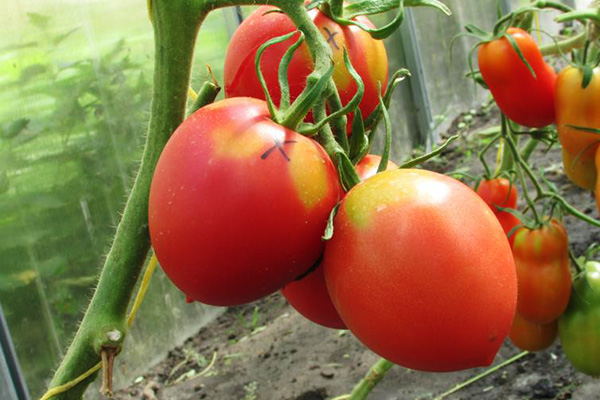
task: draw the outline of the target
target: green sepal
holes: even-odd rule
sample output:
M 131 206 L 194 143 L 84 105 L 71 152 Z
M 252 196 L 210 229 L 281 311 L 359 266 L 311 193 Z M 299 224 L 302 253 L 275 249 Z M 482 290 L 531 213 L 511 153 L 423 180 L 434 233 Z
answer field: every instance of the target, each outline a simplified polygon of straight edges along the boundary
M 324 3 L 326 3 L 327 0 L 314 0 L 307 4 L 305 8 L 309 11 L 316 8 L 320 6 Z
M 341 204 L 341 202 L 338 202 L 333 208 L 329 215 L 327 223 L 326 228 L 322 237 L 322 241 L 326 241 L 330 240 L 333 236 L 334 232 L 334 219 L 338 211 Z
M 264 92 L 269 111 L 273 119 L 277 121 L 278 111 L 272 99 L 267 86 L 264 76 L 260 67 L 260 63 L 262 55 L 267 48 L 275 44 L 280 43 L 290 38 L 298 32 L 296 30 L 285 35 L 279 36 L 271 39 L 264 43 L 258 48 L 255 59 L 255 70 L 261 86 Z
M 211 77 L 212 81 L 205 81 L 202 86 L 197 95 L 197 96 L 189 110 L 189 115 L 208 104 L 213 103 L 221 90 L 221 88 L 212 74 L 211 68 L 207 66 L 208 68 L 209 74 Z
M 297 41 L 288 48 L 285 53 L 280 63 L 278 71 L 278 80 L 281 94 L 280 99 L 280 109 L 284 110 L 289 107 L 290 103 L 290 92 L 289 88 L 288 75 L 289 65 L 293 57 L 294 53 L 301 45 L 304 41 L 305 37 L 304 33 L 300 31 L 300 36 Z
M 384 121 L 385 127 L 385 139 L 384 148 L 382 153 L 380 162 L 377 169 L 377 173 L 381 172 L 386 170 L 388 164 L 391 147 L 392 135 L 392 130 L 391 121 L 387 107 L 384 103 L 383 98 L 379 94 L 379 101 Z
M 316 100 L 322 96 L 333 74 L 334 68 L 334 64 L 332 60 L 325 74 L 318 78 L 311 75 L 308 76 L 306 82 L 306 87 L 287 110 L 283 110 L 283 114 L 277 122 L 286 127 L 295 130 L 305 117 L 313 106 Z
M 334 156 L 339 177 L 340 177 L 340 181 L 345 192 L 347 192 L 353 187 L 361 181 L 352 163 L 346 154 L 342 152 L 336 152 Z
M 344 46 L 344 60 L 346 68 L 356 83 L 357 91 L 353 97 L 345 106 L 331 114 L 311 127 L 312 131 L 303 131 L 302 134 L 313 134 L 321 129 L 326 124 L 332 120 L 338 118 L 351 112 L 358 108 L 364 94 L 364 84 L 358 72 L 353 68 L 346 48 Z M 346 134 L 346 132 L 342 132 L 341 134 Z
M 331 6 L 326 2 L 321 5 L 320 10 L 337 23 L 345 26 L 350 25 L 354 25 L 367 32 L 375 39 L 385 39 L 395 32 L 399 27 L 403 21 L 404 17 L 404 0 L 364 0 L 360 2 L 352 4 L 353 8 L 348 11 L 348 15 L 337 15 Z M 366 25 L 350 18 L 360 15 L 373 14 L 392 10 L 397 8 L 397 13 L 394 19 L 386 25 L 380 28 L 371 28 Z M 348 9 L 349 6 L 344 9 L 344 14 Z
M 411 75 L 408 69 L 402 68 L 397 70 L 389 81 L 387 86 L 386 91 L 383 97 L 385 106 L 388 107 L 390 105 L 393 93 L 398 84 L 406 78 L 406 77 Z M 366 129 L 370 131 L 369 141 L 372 142 L 373 136 L 378 123 L 380 120 L 382 115 L 381 110 L 381 105 L 378 105 L 372 113 L 367 118 L 364 124 Z
M 356 165 L 364 156 L 368 152 L 369 146 L 369 142 L 368 138 L 365 133 L 364 121 L 363 120 L 362 113 L 358 107 L 354 114 L 354 118 L 352 126 L 350 141 L 349 156 L 353 164 Z
M 590 68 L 592 67 L 586 65 L 581 68 L 583 74 L 582 85 L 582 89 L 586 89 L 591 82 L 593 78 L 593 68 Z
M 513 37 L 509 34 L 505 33 L 502 37 L 506 38 L 509 42 L 511 46 L 517 53 L 522 62 L 524 63 L 534 78 L 534 79 L 538 79 L 537 78 L 536 74 L 532 67 L 529 63 L 525 58 L 521 50 Z
M 453 135 L 446 140 L 442 145 L 428 153 L 405 162 L 399 167 L 403 169 L 412 168 L 440 154 L 447 148 L 450 143 L 459 137 L 458 135 Z
M 597 128 L 585 127 L 578 126 L 567 124 L 566 127 L 577 130 L 595 134 L 600 135 L 600 129 Z

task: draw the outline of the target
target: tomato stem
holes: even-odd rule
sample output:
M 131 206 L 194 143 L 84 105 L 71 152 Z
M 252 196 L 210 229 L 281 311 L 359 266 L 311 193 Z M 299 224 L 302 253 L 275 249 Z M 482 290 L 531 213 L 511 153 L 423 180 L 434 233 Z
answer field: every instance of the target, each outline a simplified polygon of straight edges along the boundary
M 543 56 L 555 55 L 568 53 L 573 50 L 584 46 L 587 39 L 587 35 L 585 31 L 577 35 L 558 42 L 541 47 L 540 50 Z
M 524 351 L 495 366 L 491 367 L 487 369 L 483 372 L 463 382 L 458 384 L 453 388 L 441 394 L 434 399 L 436 400 L 441 400 L 452 394 L 457 392 L 483 378 L 499 370 L 524 357 L 530 353 L 528 351 Z
M 378 383 L 384 378 L 387 373 L 395 364 L 385 359 L 381 358 L 370 369 L 367 374 L 354 388 L 347 400 L 364 400 Z

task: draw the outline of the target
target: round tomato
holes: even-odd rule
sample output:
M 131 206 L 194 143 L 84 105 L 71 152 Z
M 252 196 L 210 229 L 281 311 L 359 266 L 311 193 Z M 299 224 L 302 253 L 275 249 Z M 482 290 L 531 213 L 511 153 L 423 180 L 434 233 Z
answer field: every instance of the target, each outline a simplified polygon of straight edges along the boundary
M 379 84 L 385 90 L 388 77 L 388 59 L 383 42 L 372 38 L 368 33 L 355 26 L 340 26 L 316 9 L 312 9 L 309 13 L 313 21 L 331 46 L 335 68 L 333 78 L 343 104 L 347 103 L 356 93 L 356 84 L 344 65 L 343 51 L 346 47 L 352 65 L 361 77 L 365 86 L 364 96 L 359 106 L 365 119 L 379 104 L 378 92 Z M 264 99 L 265 95 L 255 72 L 255 58 L 257 49 L 269 39 L 289 33 L 297 29 L 291 21 L 284 13 L 270 12 L 275 8 L 268 6 L 262 6 L 249 15 L 235 32 L 231 39 L 226 55 L 224 67 L 224 88 L 226 97 L 247 96 Z M 278 68 L 284 53 L 298 37 L 296 36 L 288 40 L 270 47 L 264 52 L 261 61 L 261 69 L 274 102 L 279 105 L 280 97 L 280 89 L 278 81 Z M 306 77 L 313 71 L 313 62 L 307 47 L 304 43 L 295 53 L 289 65 L 288 78 L 292 100 L 298 96 L 305 86 Z M 373 26 L 366 17 L 361 16 L 356 19 L 367 26 Z
M 485 179 L 481 181 L 476 191 L 480 196 L 492 210 L 495 214 L 501 211 L 495 206 L 499 206 L 505 208 L 516 208 L 517 204 L 517 190 L 514 184 L 512 184 L 510 180 L 500 177 L 487 180 Z
M 171 280 L 191 299 L 214 305 L 234 305 L 252 301 L 276 291 L 310 268 L 324 250 L 321 238 L 330 212 L 342 194 L 335 168 L 322 147 L 314 141 L 274 123 L 271 119 L 265 101 L 248 98 L 233 98 L 214 103 L 198 110 L 177 129 L 165 147 L 157 165 L 151 186 L 149 204 L 149 225 L 152 244 L 161 265 Z
M 558 318 L 568 305 L 571 289 L 571 276 L 569 264 L 569 253 L 567 232 L 561 222 L 553 218 L 550 222 L 537 229 L 532 229 L 525 227 L 519 228 L 515 234 L 514 243 L 512 249 L 516 264 L 519 289 L 517 310 L 523 318 L 538 324 L 546 324 Z
M 519 28 L 510 27 L 506 32 L 514 39 L 523 55 L 535 73 L 535 77 L 505 37 L 483 44 L 478 50 L 478 63 L 481 74 L 485 82 L 488 86 L 500 110 L 510 119 L 521 125 L 529 127 L 542 127 L 553 123 L 555 119 L 554 93 L 556 74 L 553 68 L 546 63 L 534 39 L 525 31 Z
M 282 295 L 286 298 L 290 305 L 306 318 L 316 323 L 326 327 L 337 329 L 347 329 L 334 307 L 328 292 L 324 278 L 322 265 L 319 265 L 315 270 L 302 279 L 293 281 L 284 287 L 281 291 Z M 377 155 L 367 154 L 356 166 L 357 172 L 362 180 L 366 179 L 376 174 L 381 157 Z M 388 161 L 387 170 L 399 168 L 394 162 Z
M 567 309 L 559 320 L 559 333 L 564 353 L 575 368 L 582 372 L 596 377 L 600 377 L 600 262 L 591 261 L 585 264 L 585 272 L 574 282 L 572 295 Z
M 521 350 L 534 351 L 538 351 L 543 350 L 551 346 L 554 342 L 558 334 L 558 321 L 555 320 L 547 324 L 540 325 L 529 321 L 520 316 L 517 311 L 509 333 L 509 337 L 513 344 Z
M 473 190 L 455 179 L 429 171 L 414 169 L 399 169 L 380 173 L 355 186 L 345 195 L 334 221 L 334 236 L 326 244 L 323 264 L 327 286 L 333 302 L 345 324 L 357 338 L 369 348 L 386 359 L 409 368 L 427 371 L 451 371 L 490 364 L 509 331 L 515 311 L 517 293 L 515 267 L 510 248 L 499 223 L 490 209 Z

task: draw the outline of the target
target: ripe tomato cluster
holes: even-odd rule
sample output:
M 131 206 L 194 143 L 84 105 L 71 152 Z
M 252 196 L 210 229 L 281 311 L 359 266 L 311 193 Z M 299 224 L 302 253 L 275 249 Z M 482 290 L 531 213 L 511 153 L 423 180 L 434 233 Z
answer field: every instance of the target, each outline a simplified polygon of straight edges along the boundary
M 368 154 L 355 168 L 363 181 L 344 194 L 333 162 L 318 143 L 272 121 L 264 101 L 244 96 L 263 97 L 251 68 L 257 47 L 270 38 L 290 31 L 294 28 L 284 15 L 261 7 L 243 23 L 232 39 L 225 66 L 226 94 L 228 98 L 197 110 L 177 129 L 165 147 L 156 168 L 150 192 L 149 217 L 151 239 L 157 257 L 166 274 L 189 299 L 213 305 L 234 305 L 250 302 L 279 290 L 301 314 L 317 323 L 334 328 L 347 328 L 372 351 L 398 364 L 426 371 L 450 371 L 490 364 L 509 331 L 517 303 L 516 269 L 505 233 L 491 208 L 468 186 L 445 175 L 418 169 L 401 169 L 389 162 L 387 171 L 375 174 L 381 158 Z M 312 17 L 332 47 L 336 69 L 333 76 L 344 104 L 356 91 L 339 58 L 338 45 L 347 47 L 352 62 L 365 81 L 366 91 L 360 107 L 365 116 L 376 107 L 379 89 L 387 79 L 387 58 L 382 44 L 354 27 L 341 27 L 316 11 Z M 292 95 L 297 95 L 313 65 L 303 49 L 291 61 L 289 78 Z M 268 77 L 276 76 L 278 62 L 290 42 L 266 49 L 262 67 L 269 88 L 277 87 Z M 325 242 L 321 239 L 333 209 L 333 238 Z
M 568 66 L 557 75 L 545 61 L 534 40 L 521 28 L 507 28 L 505 36 L 483 43 L 479 49 L 478 62 L 481 74 L 502 113 L 518 124 L 532 128 L 538 128 L 555 123 L 562 148 L 562 157 L 565 174 L 576 185 L 586 190 L 596 190 L 596 198 L 600 209 L 600 181 L 597 177 L 600 166 L 600 114 L 597 107 L 600 101 L 600 67 Z M 595 350 L 600 346 L 597 313 L 600 307 L 598 280 L 598 262 L 587 262 L 584 271 L 573 279 L 571 274 L 567 231 L 559 220 L 551 218 L 534 228 L 525 226 L 511 213 L 495 209 L 495 213 L 507 233 L 511 232 L 510 241 L 517 271 L 518 287 L 517 309 L 509 336 L 515 345 L 523 350 L 536 351 L 549 347 L 559 335 L 565 353 L 574 366 L 585 373 L 596 376 L 600 375 L 600 356 Z M 517 192 L 509 181 L 503 178 L 495 178 L 481 182 L 476 192 L 492 207 L 516 208 Z

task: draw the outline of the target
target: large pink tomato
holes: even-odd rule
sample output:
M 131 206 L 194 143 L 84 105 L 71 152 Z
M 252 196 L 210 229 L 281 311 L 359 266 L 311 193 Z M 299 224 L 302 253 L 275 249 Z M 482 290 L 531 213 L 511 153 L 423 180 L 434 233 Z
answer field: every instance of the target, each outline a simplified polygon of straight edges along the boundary
M 372 38 L 368 33 L 355 26 L 340 26 L 315 8 L 309 12 L 314 22 L 331 46 L 335 68 L 333 78 L 344 105 L 356 94 L 356 84 L 344 65 L 343 49 L 346 48 L 353 66 L 361 77 L 365 86 L 365 91 L 360 108 L 365 119 L 379 103 L 378 96 L 379 85 L 385 90 L 388 77 L 388 60 L 383 42 Z M 226 54 L 224 71 L 225 93 L 227 97 L 246 96 L 264 99 L 265 97 L 255 71 L 255 58 L 257 49 L 268 40 L 294 31 L 296 27 L 284 13 L 270 12 L 275 8 L 268 6 L 262 6 L 257 9 L 241 24 L 232 37 Z M 279 104 L 280 92 L 278 81 L 278 68 L 285 51 L 299 38 L 296 36 L 284 42 L 269 47 L 262 55 L 261 68 L 271 95 L 276 104 Z M 304 43 L 295 53 L 289 66 L 288 77 L 292 99 L 296 98 L 305 86 L 306 77 L 313 71 L 313 63 L 307 47 Z M 366 17 L 357 17 L 358 21 L 368 26 L 373 26 Z
M 346 194 L 335 218 L 333 238 L 326 243 L 323 264 L 327 286 L 334 305 L 346 325 L 355 336 L 369 348 L 388 360 L 412 369 L 428 371 L 452 371 L 490 364 L 510 329 L 517 302 L 517 284 L 515 266 L 509 244 L 499 223 L 492 211 L 474 191 L 455 179 L 429 171 L 413 169 L 399 169 L 380 173 L 357 185 Z
M 161 154 L 152 182 L 149 206 L 149 221 L 152 244 L 161 265 L 169 277 L 190 299 L 213 305 L 234 305 L 252 301 L 276 291 L 310 268 L 323 251 L 322 235 L 330 212 L 340 198 L 341 192 L 334 166 L 321 146 L 314 141 L 274 123 L 270 118 L 265 102 L 249 98 L 232 98 L 199 109 L 177 129 Z
M 290 305 L 306 318 L 320 325 L 331 328 L 338 329 L 347 329 L 334 307 L 328 292 L 323 273 L 323 268 L 320 263 L 316 269 L 306 276 L 299 280 L 295 280 L 284 287 L 281 291 L 282 295 L 286 298 Z M 377 155 L 368 154 L 356 165 L 356 169 L 362 181 L 376 174 L 381 157 Z M 390 170 L 398 168 L 396 164 L 389 160 L 386 170 Z

